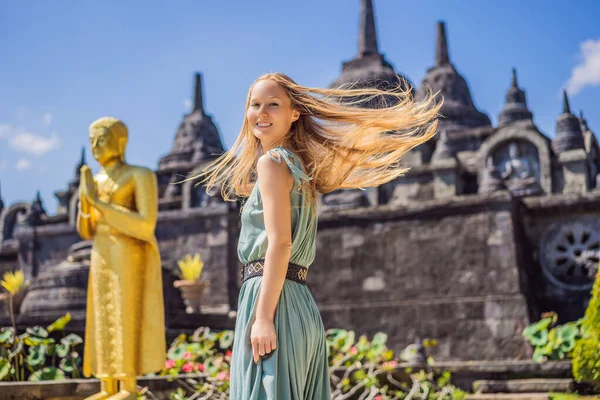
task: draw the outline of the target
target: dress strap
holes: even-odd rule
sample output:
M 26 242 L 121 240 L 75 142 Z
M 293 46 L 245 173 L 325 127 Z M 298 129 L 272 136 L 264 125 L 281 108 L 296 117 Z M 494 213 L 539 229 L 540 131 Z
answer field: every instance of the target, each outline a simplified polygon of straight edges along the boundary
M 293 176 L 294 180 L 298 182 L 303 181 L 312 180 L 312 178 L 303 172 L 302 169 L 298 168 L 290 158 L 298 158 L 288 150 L 280 147 L 276 147 L 268 151 L 268 153 L 272 160 L 278 163 L 281 163 L 281 158 L 283 158 L 290 169 Z

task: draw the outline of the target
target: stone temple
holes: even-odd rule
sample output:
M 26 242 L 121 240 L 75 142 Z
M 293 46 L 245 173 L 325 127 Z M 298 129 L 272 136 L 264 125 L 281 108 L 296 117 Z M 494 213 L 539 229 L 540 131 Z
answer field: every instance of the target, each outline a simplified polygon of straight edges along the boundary
M 529 358 L 531 352 L 520 335 L 524 327 L 546 311 L 557 311 L 562 322 L 582 316 L 589 299 L 592 282 L 591 271 L 598 262 L 600 247 L 600 179 L 600 148 L 583 115 L 574 116 L 565 93 L 562 110 L 557 109 L 556 132 L 552 141 L 536 127 L 533 112 L 528 108 L 524 82 L 518 82 L 516 70 L 507 71 L 506 101 L 498 117 L 498 126 L 492 126 L 489 116 L 477 109 L 466 79 L 459 73 L 460 61 L 451 59 L 445 23 L 438 22 L 434 62 L 418 87 L 394 68 L 379 50 L 372 0 L 362 0 L 358 53 L 354 59 L 343 63 L 342 72 L 332 86 L 357 85 L 384 87 L 397 84 L 411 84 L 417 99 L 429 88 L 444 94 L 443 116 L 436 139 L 413 150 L 403 162 L 412 168 L 406 176 L 382 186 L 365 190 L 340 190 L 320 197 L 319 227 L 317 257 L 309 275 L 309 286 L 321 311 L 326 328 L 339 327 L 370 335 L 383 330 L 395 351 L 420 338 L 435 338 L 439 342 L 432 355 L 439 360 L 467 359 L 480 360 Z M 160 191 L 159 220 L 156 232 L 162 256 L 168 331 L 172 334 L 205 325 L 216 329 L 234 327 L 230 311 L 235 309 L 240 282 L 236 250 L 239 227 L 239 206 L 207 194 L 191 180 L 177 185 L 172 184 L 199 172 L 224 149 L 220 134 L 205 109 L 201 75 L 196 75 L 194 108 L 178 126 L 170 153 L 161 157 L 156 168 Z M 47 215 L 39 195 L 30 203 L 3 204 L 0 200 L 0 273 L 21 267 L 32 282 L 21 304 L 17 321 L 21 326 L 43 323 L 70 311 L 73 316 L 72 329 L 83 329 L 90 243 L 81 240 L 75 228 L 79 163 L 65 189 L 54 192 L 60 202 L 56 215 Z M 199 251 L 205 262 L 204 278 L 210 281 L 202 314 L 186 315 L 178 291 L 172 287 L 179 258 Z

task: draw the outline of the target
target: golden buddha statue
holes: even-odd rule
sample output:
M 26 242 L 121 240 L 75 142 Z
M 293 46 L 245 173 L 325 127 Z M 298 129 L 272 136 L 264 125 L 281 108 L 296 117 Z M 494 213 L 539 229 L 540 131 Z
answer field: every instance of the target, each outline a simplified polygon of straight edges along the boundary
M 164 323 L 164 307 L 160 256 L 154 232 L 158 214 L 158 193 L 156 176 L 152 171 L 144 167 L 128 165 L 124 158 L 128 135 L 127 127 L 118 119 L 106 117 L 93 122 L 88 130 L 93 155 L 103 169 L 94 177 L 86 164 L 80 168 L 79 209 L 77 217 L 77 229 L 82 238 L 93 241 L 90 263 L 83 365 L 84 376 L 94 376 L 101 380 L 101 391 L 87 399 L 92 400 L 108 399 L 113 400 L 137 399 L 136 376 L 156 372 L 164 368 L 166 357 L 166 341 Z

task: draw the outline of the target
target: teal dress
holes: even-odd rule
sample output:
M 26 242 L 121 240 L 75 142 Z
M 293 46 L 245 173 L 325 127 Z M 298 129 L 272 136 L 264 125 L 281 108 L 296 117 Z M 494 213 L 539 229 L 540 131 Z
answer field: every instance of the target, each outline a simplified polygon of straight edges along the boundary
M 259 276 L 249 279 L 243 283 L 240 291 L 231 366 L 230 385 L 230 399 L 235 400 L 327 400 L 331 398 L 329 379 L 327 345 L 322 320 L 311 293 L 306 285 L 285 279 L 274 317 L 274 323 L 277 336 L 277 346 L 270 358 L 254 363 L 250 338 L 250 334 L 263 277 Z M 286 162 L 295 180 L 291 195 L 292 245 L 290 262 L 309 268 L 315 257 L 317 216 L 315 207 L 301 194 L 300 182 L 312 179 L 304 173 L 299 157 L 286 149 L 278 147 L 270 150 L 268 154 L 276 162 Z M 265 258 L 267 247 L 267 236 L 264 224 L 262 203 L 258 185 L 256 183 L 242 210 L 241 217 L 242 226 L 238 246 L 238 257 L 243 264 Z M 310 286 L 310 271 L 307 282 Z

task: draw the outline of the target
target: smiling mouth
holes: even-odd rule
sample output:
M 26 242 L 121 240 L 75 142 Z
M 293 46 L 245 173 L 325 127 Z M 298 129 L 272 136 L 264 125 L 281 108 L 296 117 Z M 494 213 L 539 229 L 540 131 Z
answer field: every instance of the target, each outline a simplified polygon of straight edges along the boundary
M 260 123 L 256 123 L 255 126 L 259 128 L 267 128 L 273 125 L 271 124 L 273 123 L 262 122 Z

